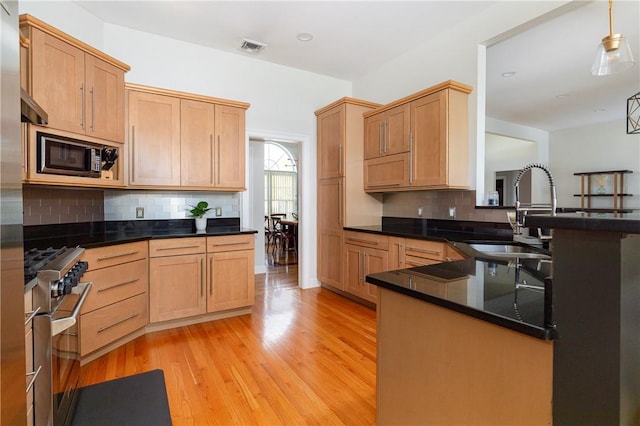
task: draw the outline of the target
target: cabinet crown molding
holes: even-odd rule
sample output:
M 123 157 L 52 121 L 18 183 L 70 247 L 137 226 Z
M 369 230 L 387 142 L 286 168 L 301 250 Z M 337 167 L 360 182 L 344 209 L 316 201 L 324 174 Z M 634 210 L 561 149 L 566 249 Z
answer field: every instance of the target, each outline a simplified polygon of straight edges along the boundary
M 182 99 L 200 101 L 245 109 L 245 110 L 250 107 L 250 103 L 212 97 L 196 94 L 148 86 L 132 83 L 125 83 L 125 90 L 128 90 L 147 93 L 156 94 L 174 97 Z
M 455 90 L 467 94 L 471 93 L 474 89 L 470 86 L 453 80 L 448 80 L 420 91 L 382 106 L 373 110 L 367 112 L 363 114 L 365 118 L 390 109 L 395 107 L 436 92 L 447 89 Z
M 381 106 L 381 104 L 376 103 L 354 98 L 348 97 L 343 97 L 324 107 L 314 112 L 316 116 L 318 116 L 327 111 L 337 106 L 345 104 L 350 104 L 358 106 L 362 106 L 372 108 L 377 108 Z
M 19 17 L 19 22 L 21 30 L 27 27 L 36 28 L 71 45 L 104 61 L 126 72 L 130 70 L 130 66 L 85 43 L 69 35 L 29 14 L 21 14 Z

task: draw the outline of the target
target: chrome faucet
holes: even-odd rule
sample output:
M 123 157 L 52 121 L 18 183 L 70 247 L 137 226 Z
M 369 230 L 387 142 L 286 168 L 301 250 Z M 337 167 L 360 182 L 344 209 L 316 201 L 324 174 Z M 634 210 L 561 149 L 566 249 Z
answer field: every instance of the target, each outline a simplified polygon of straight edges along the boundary
M 516 178 L 514 183 L 515 191 L 515 217 L 513 222 L 510 221 L 515 235 L 519 235 L 522 234 L 522 230 L 525 226 L 525 220 L 527 213 L 531 211 L 544 212 L 548 212 L 552 215 L 556 215 L 557 205 L 557 199 L 555 183 L 552 175 L 546 166 L 536 163 L 532 163 L 521 169 Z M 530 203 L 524 204 L 520 202 L 519 195 L 519 185 L 523 176 L 533 168 L 537 168 L 542 170 L 546 173 L 549 182 L 550 200 L 550 204 L 536 204 Z

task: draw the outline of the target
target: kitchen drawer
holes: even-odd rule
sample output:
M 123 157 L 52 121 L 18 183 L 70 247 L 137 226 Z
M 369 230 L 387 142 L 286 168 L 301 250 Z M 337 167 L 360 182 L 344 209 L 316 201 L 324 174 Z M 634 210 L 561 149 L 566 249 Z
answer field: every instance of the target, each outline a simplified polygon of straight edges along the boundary
M 389 247 L 389 237 L 383 235 L 360 232 L 345 231 L 344 236 L 344 243 L 349 244 L 383 250 L 388 251 Z
M 109 268 L 94 270 L 85 273 L 82 278 L 83 281 L 90 281 L 94 283 L 85 302 L 82 309 L 82 313 L 84 314 L 111 304 L 148 291 L 148 260 L 145 259 L 113 266 Z
M 451 261 L 462 260 L 467 258 L 468 257 L 464 255 L 456 250 L 451 244 L 447 244 L 445 250 L 445 257 L 446 261 Z
M 254 234 L 241 234 L 239 235 L 235 235 L 211 237 L 207 237 L 207 252 L 211 253 L 214 252 L 222 252 L 244 250 L 254 250 Z
M 205 253 L 206 247 L 206 242 L 205 238 L 199 237 L 193 238 L 177 238 L 154 240 L 149 241 L 149 257 L 161 257 L 179 255 Z
M 408 258 L 419 258 L 438 261 L 445 261 L 445 248 L 446 244 L 442 242 L 425 240 L 406 239 L 405 244 L 405 257 L 408 262 Z M 423 264 L 429 264 L 428 262 Z
M 148 245 L 147 241 L 140 241 L 140 242 L 120 244 L 90 249 L 85 250 L 82 260 L 89 262 L 89 271 L 115 265 L 147 258 L 148 250 Z
M 148 298 L 147 293 L 141 294 L 83 315 L 81 318 L 81 356 L 85 356 L 90 353 L 123 337 L 145 326 L 148 322 Z

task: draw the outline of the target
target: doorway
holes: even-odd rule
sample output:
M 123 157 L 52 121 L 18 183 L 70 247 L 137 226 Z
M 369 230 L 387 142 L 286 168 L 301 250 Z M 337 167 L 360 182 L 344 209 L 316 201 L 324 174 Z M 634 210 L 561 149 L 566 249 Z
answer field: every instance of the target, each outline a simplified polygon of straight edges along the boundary
M 253 133 L 249 131 L 248 149 L 249 155 L 248 180 L 248 190 L 245 194 L 243 209 L 247 218 L 246 227 L 258 230 L 255 247 L 255 274 L 267 273 L 267 281 L 269 274 L 287 274 L 295 277 L 296 284 L 300 285 L 305 252 L 302 248 L 304 235 L 302 231 L 298 233 L 296 264 L 286 265 L 275 265 L 267 260 L 268 229 L 265 217 L 275 213 L 286 214 L 290 220 L 295 212 L 300 221 L 299 231 L 306 224 L 303 217 L 304 209 L 299 197 L 303 170 L 301 166 L 302 146 L 306 138 L 298 138 L 294 135 L 278 135 L 265 132 Z M 268 166 L 264 167 L 267 159 Z

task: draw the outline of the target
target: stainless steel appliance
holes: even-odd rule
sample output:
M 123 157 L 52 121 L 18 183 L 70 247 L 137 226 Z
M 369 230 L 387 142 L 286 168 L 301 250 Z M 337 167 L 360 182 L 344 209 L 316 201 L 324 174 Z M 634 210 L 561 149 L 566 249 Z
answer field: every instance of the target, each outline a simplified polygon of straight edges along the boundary
M 23 307 L 24 295 L 22 263 L 23 258 L 21 160 L 20 123 L 19 113 L 20 107 L 18 1 L 0 0 L 0 158 L 2 163 L 0 169 L 0 425 L 16 425 L 25 424 L 26 420 L 25 376 L 24 311 Z
M 50 134 L 38 131 L 36 137 L 38 173 L 56 174 L 99 178 L 101 176 L 102 164 L 102 153 L 104 146 L 63 136 Z
M 75 406 L 80 373 L 79 334 L 80 311 L 91 287 L 92 283 L 80 283 L 80 279 L 88 267 L 87 263 L 79 260 L 85 250 L 79 247 L 68 249 L 64 247 L 60 249 L 32 250 L 25 254 L 25 281 L 31 279 L 37 281 L 33 290 L 33 349 L 34 369 L 32 380 L 34 391 L 34 414 L 35 424 L 39 426 L 70 424 Z

